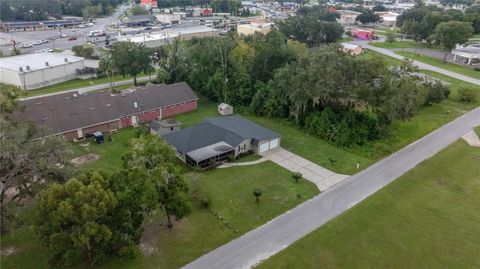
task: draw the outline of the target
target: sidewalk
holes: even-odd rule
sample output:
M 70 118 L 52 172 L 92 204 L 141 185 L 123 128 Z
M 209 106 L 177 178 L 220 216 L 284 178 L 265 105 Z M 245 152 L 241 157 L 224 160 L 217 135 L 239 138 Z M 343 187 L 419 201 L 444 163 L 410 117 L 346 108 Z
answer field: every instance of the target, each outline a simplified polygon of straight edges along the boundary
M 21 98 L 18 100 L 26 100 L 56 95 L 61 94 L 78 91 L 80 94 L 92 91 L 95 91 L 110 88 L 110 83 L 104 83 L 106 84 L 102 84 L 85 87 L 61 91 L 50 93 L 34 96 Z M 116 86 L 121 86 L 126 85 L 133 84 L 133 79 L 128 79 L 130 80 L 125 80 L 114 82 L 115 87 Z M 141 77 L 137 78 L 137 82 L 144 82 L 149 81 L 149 77 L 147 76 L 145 77 Z

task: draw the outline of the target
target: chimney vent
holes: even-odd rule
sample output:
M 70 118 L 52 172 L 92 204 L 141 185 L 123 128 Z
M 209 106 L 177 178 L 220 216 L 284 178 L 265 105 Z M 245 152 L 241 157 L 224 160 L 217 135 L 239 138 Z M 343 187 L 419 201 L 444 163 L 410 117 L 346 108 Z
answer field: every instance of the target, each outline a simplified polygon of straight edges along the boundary
M 45 62 L 45 66 L 47 66 L 48 68 L 49 64 L 48 62 L 47 62 Z

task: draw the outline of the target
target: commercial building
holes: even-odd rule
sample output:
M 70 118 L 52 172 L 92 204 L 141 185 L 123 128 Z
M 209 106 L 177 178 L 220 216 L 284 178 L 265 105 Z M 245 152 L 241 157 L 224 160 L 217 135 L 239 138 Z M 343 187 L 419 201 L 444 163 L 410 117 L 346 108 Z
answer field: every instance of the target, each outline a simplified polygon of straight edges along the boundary
M 206 168 L 210 167 L 214 164 L 225 162 L 231 157 L 236 157 L 240 154 L 251 151 L 257 153 L 262 153 L 280 146 L 280 136 L 272 131 L 261 126 L 240 116 L 234 115 L 228 116 L 210 118 L 199 124 L 188 128 L 166 134 L 162 136 L 166 141 L 176 149 L 177 156 L 190 166 L 197 166 L 202 168 Z
M 15 85 L 20 87 L 25 90 L 31 90 L 43 87 L 78 78 L 89 78 L 84 76 L 88 73 L 83 58 L 74 56 L 54 53 L 36 53 L 34 54 L 22 55 L 0 58 L 0 83 Z M 89 74 L 93 75 L 93 72 Z
M 397 18 L 400 14 L 399 13 L 391 12 L 374 12 L 380 16 L 380 20 L 382 25 L 384 26 L 391 27 L 396 26 L 396 22 Z
M 191 39 L 195 37 L 207 37 L 218 36 L 218 30 L 201 25 L 199 26 L 185 27 L 171 28 L 167 30 L 163 30 L 158 32 L 148 33 L 143 33 L 135 35 L 131 35 L 119 36 L 116 41 L 129 41 L 137 43 L 143 43 L 147 47 L 155 47 L 163 45 L 171 42 L 174 38 L 179 38 L 183 40 L 187 40 Z
M 355 24 L 357 16 L 361 14 L 362 13 L 354 11 L 348 10 L 337 10 L 337 14 L 338 12 L 340 14 L 340 18 L 337 18 L 337 22 L 338 22 L 342 25 L 351 25 Z
M 369 40 L 373 39 L 374 35 L 374 31 L 372 30 L 357 29 L 353 29 L 352 31 L 351 29 L 352 37 L 353 37 L 364 40 Z
M 151 23 L 155 23 L 156 21 L 156 17 L 152 15 L 135 15 L 131 16 L 128 16 L 122 19 L 122 23 L 126 26 L 129 27 L 146 26 Z
M 264 34 L 267 34 L 272 28 L 272 23 L 268 23 L 263 19 L 252 19 L 249 24 L 241 24 L 237 25 L 237 30 L 238 34 L 243 35 L 251 35 L 257 32 Z
M 61 28 L 74 27 L 78 25 L 83 23 L 83 20 L 79 19 L 69 19 L 67 20 L 60 20 L 38 21 L 28 21 L 6 22 L 0 22 L 0 29 L 5 32 L 20 31 L 29 31 L 44 30 Z
M 141 0 L 140 5 L 141 5 L 148 9 L 155 8 L 157 8 L 157 1 L 155 0 Z
M 113 94 L 108 91 L 94 92 L 81 94 L 77 92 L 72 92 L 49 96 L 25 100 L 20 103 L 24 109 L 14 113 L 12 118 L 16 120 L 30 121 L 38 127 L 47 129 L 54 135 L 62 135 L 70 140 L 81 139 L 98 131 L 106 133 L 115 131 L 119 129 L 158 119 L 160 119 L 195 110 L 198 98 L 186 82 L 176 83 L 177 84 L 147 86 L 124 91 L 120 94 Z
M 174 25 L 175 24 L 180 24 L 183 17 L 186 17 L 179 14 L 158 14 L 154 16 L 156 16 L 156 20 L 161 23 L 166 24 Z

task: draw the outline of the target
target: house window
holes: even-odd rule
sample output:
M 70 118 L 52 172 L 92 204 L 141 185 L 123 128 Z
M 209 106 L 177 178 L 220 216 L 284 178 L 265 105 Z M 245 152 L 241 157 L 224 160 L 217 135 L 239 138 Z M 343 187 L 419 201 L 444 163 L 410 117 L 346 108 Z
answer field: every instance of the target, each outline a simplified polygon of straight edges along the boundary
M 174 127 L 170 127 L 170 131 L 173 131 L 174 129 Z

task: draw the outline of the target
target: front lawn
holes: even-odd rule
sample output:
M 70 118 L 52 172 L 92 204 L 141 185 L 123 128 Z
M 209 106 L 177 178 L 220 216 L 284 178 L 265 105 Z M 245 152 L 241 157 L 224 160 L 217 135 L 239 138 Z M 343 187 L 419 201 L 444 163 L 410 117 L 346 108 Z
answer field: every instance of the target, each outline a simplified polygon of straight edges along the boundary
M 178 268 L 241 235 L 259 226 L 319 193 L 315 185 L 307 181 L 295 182 L 290 172 L 271 162 L 267 161 L 253 166 L 225 168 L 202 172 L 188 172 L 185 176 L 192 193 L 196 198 L 193 202 L 193 213 L 183 220 L 174 223 L 174 229 L 165 228 L 166 220 L 163 212 L 157 212 L 145 221 L 145 231 L 138 254 L 135 259 L 119 258 L 113 259 L 98 268 Z M 35 236 L 35 231 L 30 224 L 20 229 L 2 237 L 2 249 L 14 247 L 15 253 L 1 259 L 1 268 L 47 268 L 46 261 L 46 254 L 48 250 L 43 247 Z M 263 189 L 259 205 L 255 201 L 252 191 L 257 188 Z M 211 208 L 207 209 L 200 206 L 199 199 L 211 199 Z
M 389 43 L 385 42 L 374 42 L 370 43 L 371 46 L 388 49 L 403 48 L 414 48 L 416 47 L 421 48 L 438 49 L 438 47 L 436 46 L 427 44 L 422 42 L 417 45 L 416 42 L 410 40 L 406 40 L 402 41 L 397 38 L 396 37 L 397 40 L 393 42 Z
M 454 72 L 478 79 L 480 79 L 480 71 L 476 71 L 471 68 L 447 62 L 448 63 L 443 63 L 443 60 L 436 58 L 424 55 L 416 54 L 412 52 L 403 51 L 405 52 L 398 51 L 394 52 L 400 55 L 406 57 L 428 64 L 441 68 Z
M 412 170 L 345 213 L 295 243 L 283 251 L 264 262 L 257 268 L 424 268 L 478 268 L 480 264 L 479 256 L 480 250 L 480 212 L 478 208 L 480 201 L 480 167 L 479 163 L 480 149 L 470 147 L 461 139 L 429 160 L 425 161 Z

